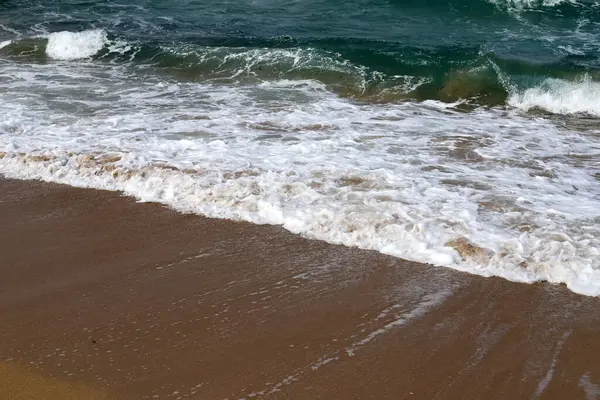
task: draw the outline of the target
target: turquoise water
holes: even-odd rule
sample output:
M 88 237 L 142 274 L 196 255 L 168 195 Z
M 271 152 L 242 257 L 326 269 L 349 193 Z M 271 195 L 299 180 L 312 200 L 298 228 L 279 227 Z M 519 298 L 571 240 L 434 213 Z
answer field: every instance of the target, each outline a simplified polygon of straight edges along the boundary
M 592 1 L 540 0 L 325 1 L 321 0 L 149 1 L 7 1 L 0 1 L 0 173 L 13 177 L 58 182 L 78 186 L 122 191 L 143 201 L 158 201 L 181 211 L 260 224 L 273 224 L 309 238 L 374 250 L 402 258 L 520 282 L 549 281 L 586 295 L 600 296 L 600 4 Z

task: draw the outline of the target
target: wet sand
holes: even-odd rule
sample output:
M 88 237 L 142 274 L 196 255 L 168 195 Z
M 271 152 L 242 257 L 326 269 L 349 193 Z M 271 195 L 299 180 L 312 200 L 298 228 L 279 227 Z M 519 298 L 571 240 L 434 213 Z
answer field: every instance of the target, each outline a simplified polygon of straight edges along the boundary
M 141 204 L 115 193 L 78 189 L 46 183 L 0 180 L 0 399 L 179 399 L 271 398 L 290 399 L 600 399 L 600 299 L 577 295 L 560 286 L 515 284 L 498 278 L 482 278 L 446 269 L 413 263 L 371 252 L 306 240 L 277 227 L 252 225 L 179 214 L 157 204 Z

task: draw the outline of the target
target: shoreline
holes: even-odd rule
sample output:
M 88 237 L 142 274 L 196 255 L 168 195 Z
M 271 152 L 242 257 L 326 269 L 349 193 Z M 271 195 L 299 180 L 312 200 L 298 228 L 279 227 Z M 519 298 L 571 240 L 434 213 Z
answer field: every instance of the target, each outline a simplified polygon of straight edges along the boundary
M 408 217 L 414 230 L 422 232 L 414 235 L 403 228 L 393 234 L 396 223 L 395 210 L 388 208 L 383 212 L 367 211 L 363 214 L 353 209 L 336 213 L 341 219 L 324 212 L 322 216 L 312 208 L 310 218 L 295 218 L 293 213 L 282 212 L 286 207 L 279 208 L 249 195 L 254 189 L 252 183 L 243 183 L 250 192 L 241 195 L 252 200 L 240 200 L 226 190 L 220 194 L 220 185 L 196 184 L 193 171 L 160 163 L 147 165 L 141 169 L 119 166 L 123 154 L 65 153 L 66 160 L 55 154 L 10 154 L 0 152 L 0 161 L 4 175 L 12 179 L 39 181 L 101 191 L 105 190 L 134 198 L 147 203 L 157 203 L 182 213 L 189 213 L 210 218 L 248 222 L 258 225 L 272 225 L 313 240 L 320 240 L 333 245 L 341 245 L 379 252 L 407 261 L 442 267 L 485 277 L 497 276 L 512 282 L 563 284 L 575 293 L 592 297 L 599 294 L 595 282 L 600 281 L 600 272 L 594 268 L 595 248 L 593 237 L 572 254 L 571 242 L 555 239 L 546 242 L 536 234 L 528 234 L 536 223 L 523 221 L 516 235 L 492 240 L 496 246 L 471 239 L 468 232 L 452 232 L 442 229 L 444 240 L 428 240 L 427 236 L 438 237 L 440 233 L 427 215 Z M 500 215 L 506 211 L 501 202 L 485 201 L 475 204 L 477 209 Z M 254 176 L 252 171 L 242 168 L 228 178 Z M 349 179 L 348 185 L 361 184 L 363 178 L 355 180 Z M 417 227 L 424 220 L 429 220 L 427 228 Z M 445 226 L 448 221 L 442 218 L 438 225 Z M 538 243 L 525 251 L 532 241 Z M 480 235 L 477 229 L 469 233 Z M 442 211 L 435 216 L 446 215 Z M 74 170 L 71 164 L 78 165 Z
M 57 184 L 0 178 L 0 246 L 3 250 L 0 308 L 5 323 L 0 326 L 0 364 L 26 366 L 28 372 L 70 383 L 77 382 L 109 392 L 118 398 L 305 398 L 310 399 L 389 398 L 594 398 L 600 395 L 600 367 L 593 356 L 600 350 L 600 298 L 578 295 L 559 285 L 514 283 L 501 278 L 485 278 L 449 269 L 400 260 L 380 253 L 305 239 L 275 226 L 212 219 L 177 212 L 155 203 L 140 203 L 119 193 L 71 187 Z M 10 375 L 0 369 L 0 383 Z

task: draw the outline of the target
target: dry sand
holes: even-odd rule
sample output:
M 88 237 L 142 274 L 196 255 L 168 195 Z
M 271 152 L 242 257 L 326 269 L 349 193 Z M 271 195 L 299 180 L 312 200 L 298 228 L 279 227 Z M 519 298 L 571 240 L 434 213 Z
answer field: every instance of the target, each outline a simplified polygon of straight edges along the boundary
M 600 399 L 600 299 L 575 295 L 564 288 L 545 284 L 523 285 L 496 278 L 481 278 L 446 269 L 412 263 L 375 253 L 302 239 L 277 227 L 252 225 L 179 214 L 155 204 L 139 204 L 118 194 L 35 182 L 0 180 L 0 399 L 225 399 L 253 398 L 316 399 Z

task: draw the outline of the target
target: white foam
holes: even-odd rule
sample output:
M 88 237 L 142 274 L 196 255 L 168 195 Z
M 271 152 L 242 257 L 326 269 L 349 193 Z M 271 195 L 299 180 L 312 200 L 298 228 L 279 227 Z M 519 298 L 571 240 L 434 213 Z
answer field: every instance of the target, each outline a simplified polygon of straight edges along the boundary
M 579 2 L 572 0 L 488 0 L 489 2 L 498 6 L 507 7 L 513 9 L 523 9 L 532 8 L 540 6 L 549 7 L 553 7 L 564 3 L 577 4 Z
M 569 81 L 558 79 L 547 79 L 539 86 L 527 89 L 521 92 L 517 92 L 511 95 L 508 100 L 509 105 L 525 110 L 529 110 L 537 108 L 542 109 L 557 114 L 587 114 L 593 116 L 600 117 L 600 83 L 591 80 L 590 76 L 586 76 L 576 81 Z
M 5 73 L 20 77 L 16 82 L 0 82 L 0 149 L 7 153 L 0 161 L 0 171 L 13 177 L 42 179 L 74 185 L 123 191 L 145 201 L 158 201 L 182 211 L 265 224 L 276 224 L 306 237 L 379 251 L 406 259 L 441 265 L 485 276 L 494 275 L 521 282 L 547 281 L 566 284 L 574 291 L 590 295 L 600 295 L 600 201 L 593 160 L 600 152 L 599 136 L 575 132 L 543 120 L 500 110 L 483 110 L 460 114 L 437 102 L 376 105 L 358 104 L 339 98 L 314 81 L 233 86 L 163 82 L 157 77 L 127 76 L 127 69 L 112 69 L 108 79 L 105 65 L 68 63 L 6 68 Z M 492 254 L 489 259 L 464 259 L 446 242 L 460 236 Z M 39 107 L 39 98 L 46 98 L 46 107 Z
M 0 42 L 0 49 L 1 49 L 11 44 L 12 42 L 11 40 L 7 40 L 7 41 Z
M 98 53 L 104 47 L 107 42 L 107 32 L 101 29 L 95 29 L 78 32 L 73 32 L 65 31 L 48 34 L 47 37 L 48 41 L 46 49 L 46 54 L 51 58 L 58 60 L 72 60 L 88 58 Z
M 338 54 L 312 48 L 280 48 L 210 47 L 201 47 L 193 45 L 180 45 L 176 47 L 163 45 L 162 50 L 166 52 L 173 53 L 180 57 L 192 56 L 197 58 L 197 63 L 208 66 L 212 66 L 212 80 L 228 80 L 243 81 L 253 77 L 260 80 L 261 70 L 265 67 L 273 68 L 269 73 L 271 78 L 279 73 L 282 77 L 307 68 L 313 68 L 317 65 L 329 72 L 335 71 L 348 75 L 355 85 L 359 87 L 365 85 L 367 80 L 371 78 L 367 72 L 365 67 L 356 65 L 343 58 Z

